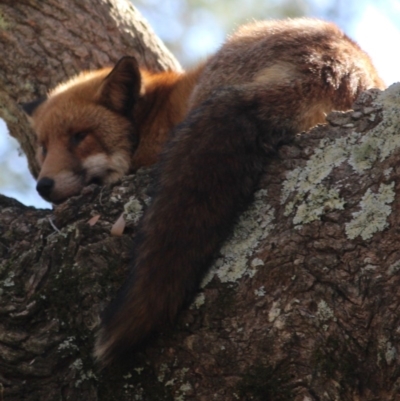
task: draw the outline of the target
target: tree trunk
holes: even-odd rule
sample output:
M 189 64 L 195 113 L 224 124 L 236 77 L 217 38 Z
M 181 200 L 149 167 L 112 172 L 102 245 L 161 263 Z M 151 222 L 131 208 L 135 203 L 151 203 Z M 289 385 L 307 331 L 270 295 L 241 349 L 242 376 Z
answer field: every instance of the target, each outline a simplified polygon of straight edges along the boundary
M 270 400 L 274 401 L 361 400 L 398 400 L 400 388 L 400 329 L 399 308 L 400 260 L 398 224 L 400 217 L 400 201 L 397 196 L 400 179 L 399 159 L 400 89 L 397 85 L 382 93 L 374 90 L 364 93 L 352 112 L 330 114 L 328 126 L 320 126 L 281 149 L 279 157 L 272 160 L 251 207 L 243 215 L 230 239 L 224 246 L 192 306 L 182 312 L 177 323 L 151 339 L 143 350 L 127 357 L 127 361 L 99 373 L 91 355 L 98 317 L 124 279 L 137 222 L 148 201 L 147 188 L 151 180 L 151 170 L 142 170 L 113 187 L 88 186 L 80 196 L 72 198 L 52 211 L 34 210 L 5 197 L 0 198 L 0 400 L 86 400 L 200 400 Z M 2 87 L 8 100 L 3 109 L 15 118 L 14 129 L 18 131 L 26 122 L 17 112 L 16 100 L 42 94 L 50 84 L 46 79 L 62 79 L 58 66 L 75 71 L 93 62 L 94 48 L 99 49 L 111 38 L 128 48 L 116 27 L 108 31 L 106 19 L 118 20 L 114 3 L 109 1 L 91 10 L 97 28 L 92 27 L 89 13 L 84 17 L 85 29 L 94 30 L 102 42 L 88 39 L 86 56 L 69 55 L 71 43 L 59 36 L 52 54 L 36 52 L 29 56 L 29 66 L 21 67 L 20 55 L 1 62 L 8 63 L 0 76 L 9 85 Z M 50 24 L 62 1 L 24 1 L 0 5 L 0 24 L 10 24 L 12 15 L 21 15 L 21 21 L 15 18 L 15 52 L 29 41 L 22 33 L 38 25 L 33 15 L 47 15 L 40 25 Z M 112 237 L 109 230 L 123 211 L 127 225 L 124 236 Z M 68 29 L 83 25 L 75 9 L 74 14 L 63 13 Z M 40 34 L 42 44 L 59 34 L 46 28 Z M 10 31 L 2 29 L 0 41 L 12 41 Z M 41 74 L 46 59 L 57 64 Z M 108 61 L 114 61 L 125 52 L 114 50 Z M 79 1 L 76 6 L 88 9 L 90 1 Z M 64 15 L 76 15 L 71 21 Z M 22 37 L 16 41 L 18 29 Z

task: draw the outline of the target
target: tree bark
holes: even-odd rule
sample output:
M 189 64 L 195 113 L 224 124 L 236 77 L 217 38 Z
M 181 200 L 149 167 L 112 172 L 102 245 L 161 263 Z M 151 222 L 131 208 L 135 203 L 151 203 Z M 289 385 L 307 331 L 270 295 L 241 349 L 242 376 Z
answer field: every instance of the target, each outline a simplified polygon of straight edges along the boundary
M 191 307 L 182 312 L 175 326 L 164 329 L 140 351 L 127 357 L 125 362 L 99 372 L 92 358 L 93 337 L 99 322 L 98 317 L 124 279 L 137 222 L 148 204 L 147 188 L 151 182 L 151 170 L 142 170 L 112 187 L 88 186 L 80 196 L 72 198 L 52 211 L 34 210 L 5 197 L 0 197 L 0 398 L 12 401 L 95 400 L 224 400 L 318 401 L 325 400 L 398 400 L 400 388 L 400 336 L 399 307 L 400 261 L 398 223 L 400 218 L 399 169 L 400 84 L 382 93 L 372 90 L 362 95 L 352 112 L 330 114 L 328 124 L 296 138 L 293 143 L 282 148 L 277 158 L 271 161 L 252 205 L 243 215 L 229 241 L 225 244 Z M 127 224 L 124 235 L 116 238 L 110 235 L 111 227 L 123 211 Z M 23 80 L 15 80 L 6 90 L 16 109 L 14 93 L 23 93 Z M 62 3 L 26 1 L 7 9 L 18 9 L 19 4 L 42 6 Z M 64 54 L 64 45 L 60 44 L 58 54 Z M 52 15 L 46 7 L 41 14 Z M 34 73 L 30 82 L 37 82 Z

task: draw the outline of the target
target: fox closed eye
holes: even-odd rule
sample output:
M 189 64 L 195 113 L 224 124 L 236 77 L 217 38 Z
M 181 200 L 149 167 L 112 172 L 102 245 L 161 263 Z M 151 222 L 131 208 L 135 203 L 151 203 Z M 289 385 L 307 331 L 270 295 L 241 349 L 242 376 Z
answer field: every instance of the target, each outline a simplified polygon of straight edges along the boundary
M 77 146 L 87 137 L 88 133 L 89 132 L 76 132 L 71 138 L 71 143 L 73 146 Z

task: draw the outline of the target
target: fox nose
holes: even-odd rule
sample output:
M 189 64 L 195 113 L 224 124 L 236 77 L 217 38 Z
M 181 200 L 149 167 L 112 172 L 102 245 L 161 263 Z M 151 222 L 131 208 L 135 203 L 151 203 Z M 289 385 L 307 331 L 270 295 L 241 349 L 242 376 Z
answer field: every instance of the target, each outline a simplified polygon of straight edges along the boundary
M 54 180 L 50 178 L 46 177 L 44 177 L 39 180 L 37 184 L 36 189 L 41 196 L 46 199 L 48 199 L 54 186 Z

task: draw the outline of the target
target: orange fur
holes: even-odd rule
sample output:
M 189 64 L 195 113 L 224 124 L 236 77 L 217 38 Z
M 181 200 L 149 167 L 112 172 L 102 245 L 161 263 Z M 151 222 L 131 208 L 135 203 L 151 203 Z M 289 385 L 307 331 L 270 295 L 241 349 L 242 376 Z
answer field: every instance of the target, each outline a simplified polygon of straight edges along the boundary
M 38 190 L 44 198 L 54 203 L 59 203 L 71 196 L 79 194 L 83 187 L 92 182 L 113 183 L 122 176 L 143 166 L 147 166 L 155 163 L 171 129 L 185 118 L 188 108 L 188 99 L 203 68 L 202 65 L 186 73 L 171 72 L 154 73 L 144 70 L 135 69 L 136 61 L 131 58 L 124 58 L 114 69 L 106 68 L 92 72 L 85 72 L 58 86 L 48 94 L 48 98 L 36 107 L 31 114 L 30 118 L 37 137 L 38 148 L 37 156 L 41 169 L 38 178 Z M 95 157 L 98 162 L 96 166 L 86 166 L 86 160 Z M 53 183 L 51 189 L 40 184 L 49 178 Z M 132 102 L 132 107 L 124 111 L 125 101 Z
M 153 164 L 157 161 L 166 140 L 171 129 L 183 120 L 188 111 L 188 99 L 203 69 L 203 65 L 200 66 L 186 73 L 178 73 L 169 71 L 155 74 L 142 70 L 142 77 L 145 95 L 143 101 L 138 103 L 135 113 L 135 120 L 137 124 L 140 137 L 140 143 L 138 148 L 132 158 L 132 168 L 135 169 Z

